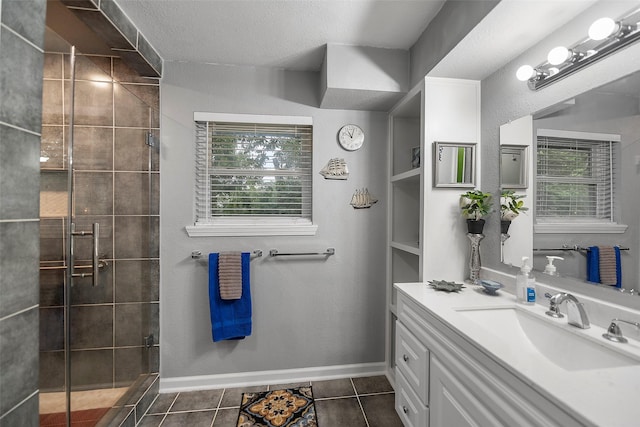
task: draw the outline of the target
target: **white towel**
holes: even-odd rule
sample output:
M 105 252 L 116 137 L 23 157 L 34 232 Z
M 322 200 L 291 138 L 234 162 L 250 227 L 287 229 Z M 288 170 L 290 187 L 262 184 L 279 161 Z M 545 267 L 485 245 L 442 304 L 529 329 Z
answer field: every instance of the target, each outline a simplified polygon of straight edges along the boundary
M 219 254 L 218 267 L 218 274 L 219 282 L 220 298 L 224 300 L 237 300 L 242 298 L 242 271 L 241 252 L 222 252 Z

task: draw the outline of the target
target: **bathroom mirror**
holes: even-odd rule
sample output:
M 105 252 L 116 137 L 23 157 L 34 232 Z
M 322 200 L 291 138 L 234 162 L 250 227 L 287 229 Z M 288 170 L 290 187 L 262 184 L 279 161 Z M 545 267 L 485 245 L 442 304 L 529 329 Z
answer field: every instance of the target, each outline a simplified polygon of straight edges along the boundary
M 579 217 L 571 222 L 566 221 L 556 224 L 545 222 L 534 215 L 529 231 L 533 237 L 533 268 L 539 272 L 536 277 L 544 281 L 550 279 L 543 272 L 548 261 L 546 256 L 560 256 L 565 260 L 556 260 L 554 264 L 565 285 L 573 279 L 583 287 L 588 278 L 587 258 L 591 257 L 592 252 L 589 248 L 593 246 L 621 246 L 619 262 L 621 286 L 628 291 L 634 288 L 637 295 L 640 276 L 640 200 L 637 196 L 637 190 L 640 185 L 640 71 L 586 92 L 533 114 L 533 138 L 547 138 L 550 131 L 578 139 L 577 135 L 592 135 L 594 139 L 602 138 L 610 139 L 611 154 L 602 167 L 598 167 L 592 153 L 568 169 L 575 170 L 573 178 L 576 182 L 593 180 L 596 168 L 611 174 L 613 198 L 606 200 L 606 208 L 612 210 L 612 220 L 596 223 L 586 226 Z M 536 148 L 541 142 L 532 141 L 532 152 L 527 161 L 532 169 L 533 189 L 541 185 L 536 175 L 541 164 L 546 158 L 538 151 L 546 148 Z M 543 197 L 530 190 L 532 204 L 536 201 L 539 213 L 543 208 L 540 204 Z M 581 203 L 590 196 L 586 193 L 576 198 L 573 210 L 581 209 Z M 509 160 L 504 158 L 503 147 L 500 147 L 501 167 Z M 591 193 L 596 200 L 600 190 L 594 185 Z M 619 291 L 616 287 L 600 285 L 602 289 Z M 555 144 L 567 143 L 563 138 Z
M 504 144 L 500 146 L 500 185 L 501 189 L 524 189 L 528 187 L 527 178 L 527 168 L 528 164 L 527 155 L 527 146 L 511 145 Z
M 444 187 L 475 188 L 475 152 L 476 144 L 472 143 L 438 142 L 434 142 L 433 170 L 434 176 L 434 187 Z

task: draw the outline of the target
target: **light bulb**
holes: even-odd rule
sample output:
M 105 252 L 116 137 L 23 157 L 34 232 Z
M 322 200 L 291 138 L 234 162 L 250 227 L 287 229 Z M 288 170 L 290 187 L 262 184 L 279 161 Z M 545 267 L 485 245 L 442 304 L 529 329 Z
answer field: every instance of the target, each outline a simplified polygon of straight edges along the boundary
M 603 17 L 593 22 L 588 31 L 588 36 L 593 40 L 597 41 L 606 39 L 617 31 L 618 24 L 612 19 L 607 17 Z
M 547 58 L 548 62 L 552 65 L 559 65 L 567 61 L 571 57 L 571 53 L 565 46 L 559 46 L 552 49 L 549 53 Z
M 520 67 L 519 67 L 516 73 L 516 76 L 518 80 L 522 81 L 526 81 L 534 77 L 535 77 L 536 73 L 534 69 L 529 65 L 524 65 Z

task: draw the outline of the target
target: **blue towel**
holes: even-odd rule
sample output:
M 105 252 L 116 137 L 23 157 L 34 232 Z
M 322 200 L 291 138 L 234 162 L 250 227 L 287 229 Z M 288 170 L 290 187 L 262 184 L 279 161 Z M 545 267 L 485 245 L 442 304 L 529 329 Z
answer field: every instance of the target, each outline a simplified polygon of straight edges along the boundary
M 588 248 L 587 255 L 587 281 L 601 284 L 599 264 L 599 250 L 598 246 L 592 246 Z M 620 251 L 618 246 L 614 246 L 614 249 L 616 261 L 616 274 L 617 282 L 614 287 L 622 288 L 621 260 Z
M 600 283 L 599 260 L 599 248 L 596 246 L 590 246 L 587 251 L 587 281 L 595 283 Z
M 231 339 L 242 339 L 247 336 L 251 335 L 252 325 L 252 314 L 250 290 L 250 253 L 242 253 L 242 297 L 237 300 L 222 300 L 220 296 L 218 274 L 218 253 L 211 253 L 209 256 L 209 290 L 210 314 L 212 329 L 212 337 L 214 342 Z

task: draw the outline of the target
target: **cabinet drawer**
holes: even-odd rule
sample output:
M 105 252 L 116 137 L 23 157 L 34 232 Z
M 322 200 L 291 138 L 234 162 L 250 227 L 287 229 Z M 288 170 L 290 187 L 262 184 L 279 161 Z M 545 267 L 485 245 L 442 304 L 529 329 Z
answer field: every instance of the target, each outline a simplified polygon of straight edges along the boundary
M 429 351 L 411 332 L 402 322 L 396 320 L 396 327 L 395 360 L 397 369 L 403 374 L 405 379 L 417 394 L 420 400 L 425 404 L 428 402 L 429 367 Z
M 429 417 L 429 408 L 422 403 L 411 387 L 402 373 L 397 370 L 396 376 L 395 409 L 405 427 L 428 427 Z

